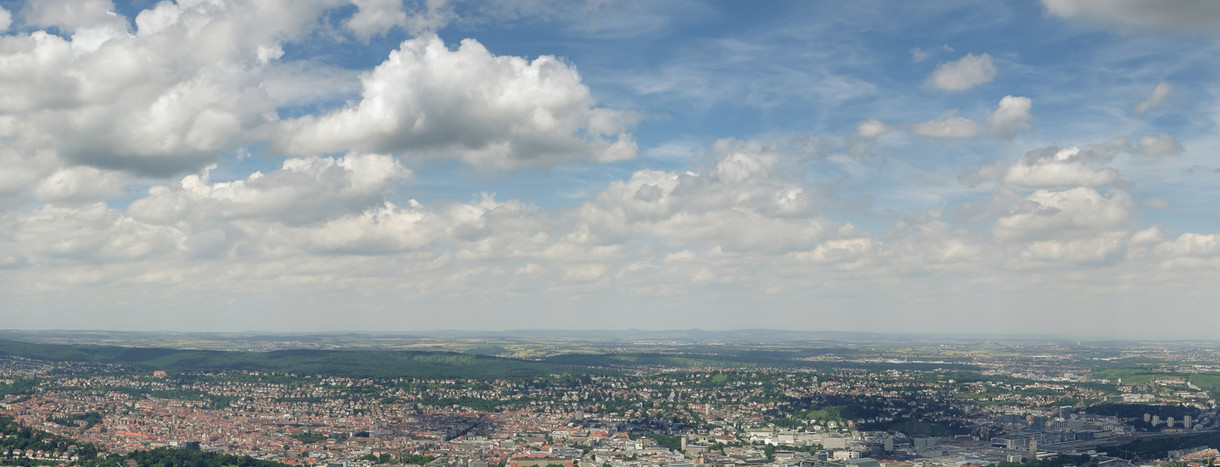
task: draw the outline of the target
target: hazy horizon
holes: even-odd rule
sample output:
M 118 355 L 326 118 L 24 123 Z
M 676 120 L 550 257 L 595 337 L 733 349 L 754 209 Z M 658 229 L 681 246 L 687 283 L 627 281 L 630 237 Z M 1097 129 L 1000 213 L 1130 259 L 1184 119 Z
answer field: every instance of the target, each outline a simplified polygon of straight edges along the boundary
M 1086 333 L 1067 334 L 1010 332 L 980 333 L 893 332 L 816 329 L 777 329 L 755 328 L 729 329 L 670 329 L 598 328 L 576 329 L 543 328 L 486 330 L 466 329 L 428 329 L 406 330 L 343 329 L 314 331 L 240 330 L 205 331 L 201 330 L 168 330 L 64 329 L 46 328 L 42 329 L 0 329 L 0 338 L 25 337 L 64 338 L 68 337 L 128 335 L 218 337 L 238 339 L 267 337 L 272 338 L 344 336 L 366 336 L 392 338 L 457 339 L 488 337 L 509 339 L 550 338 L 563 338 L 577 340 L 641 340 L 654 339 L 696 342 L 704 341 L 753 340 L 763 339 L 780 343 L 843 342 L 862 337 L 890 338 L 895 342 L 925 342 L 944 340 L 958 344 L 970 341 L 1022 342 L 1053 342 L 1102 343 L 1106 342 L 1127 343 L 1216 343 L 1220 341 L 1206 333 L 1147 337 L 1136 334 Z

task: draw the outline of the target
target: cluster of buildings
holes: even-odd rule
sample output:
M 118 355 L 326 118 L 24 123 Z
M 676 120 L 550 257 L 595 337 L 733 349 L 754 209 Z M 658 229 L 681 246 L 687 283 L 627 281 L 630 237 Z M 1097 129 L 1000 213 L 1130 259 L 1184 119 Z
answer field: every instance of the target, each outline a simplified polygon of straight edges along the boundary
M 171 446 L 226 452 L 295 465 L 373 465 L 383 461 L 469 467 L 613 467 L 776 466 L 909 467 L 1029 461 L 1061 453 L 1089 453 L 1102 463 L 1116 462 L 1096 452 L 1099 447 L 1138 437 L 1212 429 L 1220 417 L 1208 392 L 1188 383 L 1129 385 L 1097 382 L 1087 370 L 1046 361 L 979 363 L 994 377 L 957 381 L 954 373 L 930 369 L 839 370 L 821 373 L 805 369 L 636 369 L 615 376 L 565 375 L 518 380 L 444 379 L 376 379 L 250 372 L 180 374 L 129 372 L 11 358 L 0 362 L 0 384 L 36 383 L 33 390 L 5 397 L 0 407 L 22 424 L 120 452 Z M 1133 393 L 1139 401 L 1188 407 L 1191 415 L 1178 418 L 1149 413 L 1141 420 L 1087 413 L 1080 401 L 1127 403 Z

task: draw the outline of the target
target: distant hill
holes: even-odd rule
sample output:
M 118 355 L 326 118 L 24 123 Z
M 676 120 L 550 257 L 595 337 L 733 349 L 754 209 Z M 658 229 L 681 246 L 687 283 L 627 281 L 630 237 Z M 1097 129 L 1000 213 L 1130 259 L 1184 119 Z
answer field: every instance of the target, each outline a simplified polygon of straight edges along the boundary
M 118 364 L 141 369 L 181 372 L 212 371 L 270 371 L 301 374 L 381 378 L 527 378 L 551 374 L 600 372 L 574 365 L 447 352 L 413 351 L 376 351 L 292 350 L 261 352 L 194 350 L 87 345 L 40 344 L 0 339 L 0 355 L 21 357 L 49 361 Z
M 668 342 L 686 344 L 790 345 L 824 347 L 837 347 L 861 343 L 895 345 L 945 344 L 979 345 L 988 342 L 1018 343 L 1075 342 L 1080 339 L 1061 336 L 1044 336 L 923 334 L 765 329 L 713 330 L 691 329 L 658 330 L 640 329 L 568 329 L 523 329 L 492 331 L 448 330 L 413 331 L 277 332 L 186 332 L 90 330 L 24 330 L 0 329 L 0 339 L 61 343 L 95 343 L 164 341 L 198 341 L 253 345 L 291 341 L 302 347 L 322 345 L 358 345 L 363 348 L 382 347 L 410 343 L 489 339 L 503 341 L 543 339 L 572 340 L 590 343 L 616 343 L 648 341 L 656 343 Z
M 530 378 L 553 374 L 604 374 L 617 372 L 624 368 L 658 367 L 671 368 L 806 368 L 824 370 L 851 368 L 874 370 L 894 369 L 976 371 L 978 367 L 962 363 L 932 363 L 824 361 L 810 361 L 805 358 L 819 351 L 775 351 L 740 349 L 721 347 L 692 346 L 690 351 L 666 353 L 636 352 L 579 352 L 553 356 L 540 360 L 529 360 L 480 354 L 442 351 L 386 350 L 323 350 L 303 349 L 256 352 L 74 344 L 49 344 L 0 339 L 0 354 L 49 361 L 82 362 L 123 365 L 139 369 L 179 372 L 222 371 L 263 371 L 312 375 L 324 375 L 377 378 L 468 378 L 479 379 L 502 378 Z
M 714 368 L 806 368 L 824 371 L 847 368 L 881 371 L 892 369 L 919 370 L 926 371 L 936 369 L 955 371 L 979 371 L 977 366 L 964 363 L 870 362 L 836 361 L 809 361 L 800 359 L 807 352 L 759 351 L 746 350 L 711 353 L 694 352 L 672 353 L 575 353 L 553 356 L 542 360 L 551 363 L 611 368 L 636 367 L 685 368 L 695 367 Z

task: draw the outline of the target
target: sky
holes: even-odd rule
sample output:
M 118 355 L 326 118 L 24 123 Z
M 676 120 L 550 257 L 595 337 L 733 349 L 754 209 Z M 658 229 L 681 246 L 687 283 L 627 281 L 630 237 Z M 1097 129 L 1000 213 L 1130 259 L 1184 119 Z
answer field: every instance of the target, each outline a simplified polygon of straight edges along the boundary
M 361 0 L 0 1 L 0 328 L 201 331 L 390 331 L 544 329 L 772 329 L 1213 339 L 1220 322 L 1220 76 L 1220 1 L 1093 0 L 884 2 L 865 1 Z

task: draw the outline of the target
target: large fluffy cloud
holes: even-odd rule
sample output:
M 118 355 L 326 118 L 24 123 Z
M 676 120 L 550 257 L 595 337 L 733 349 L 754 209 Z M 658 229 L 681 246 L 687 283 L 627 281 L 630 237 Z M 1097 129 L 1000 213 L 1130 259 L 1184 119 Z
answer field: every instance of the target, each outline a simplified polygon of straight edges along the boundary
M 724 140 L 715 144 L 716 165 L 699 172 L 638 171 L 625 181 L 616 181 L 580 208 L 581 225 L 575 235 L 586 241 L 597 243 L 620 243 L 639 236 L 657 239 L 672 245 L 700 244 L 706 247 L 717 246 L 732 250 L 781 251 L 810 247 L 823 238 L 836 236 L 841 224 L 818 216 L 813 209 L 817 201 L 816 193 L 785 174 L 778 153 L 759 143 Z
M 1117 172 L 1113 169 L 1092 166 L 1097 162 L 1104 161 L 1109 155 L 1091 148 L 1085 150 L 1072 146 L 1065 148 L 1050 147 L 1028 152 L 1019 162 L 1008 169 L 1001 179 L 1006 183 L 1023 187 L 1040 188 L 1060 186 L 1098 186 L 1112 184 L 1117 180 Z
M 109 0 L 47 0 L 28 3 L 23 13 L 26 24 L 38 27 L 56 27 L 70 34 L 98 28 L 105 29 L 114 29 L 118 31 L 126 31 L 127 27 L 126 19 L 115 13 L 115 5 Z
M 177 251 L 184 247 L 185 236 L 177 228 L 144 224 L 100 203 L 77 207 L 47 206 L 39 210 L 27 213 L 11 212 L 0 217 L 0 225 L 7 234 L 0 236 L 0 256 L 19 254 L 33 262 L 50 266 L 78 263 L 131 262 Z
M 993 232 L 999 240 L 1045 240 L 1091 234 L 1100 231 L 1112 230 L 1123 226 L 1130 218 L 1134 208 L 1129 195 L 1123 191 L 1115 191 L 1105 196 L 1089 188 L 1079 187 L 1061 191 L 1038 190 L 1027 197 L 1018 209 L 997 220 Z
M 1211 257 L 1220 254 L 1220 235 L 1210 234 L 1184 233 L 1174 240 L 1157 245 L 1155 251 L 1160 255 L 1168 257 Z
M 1095 236 L 1086 238 L 1045 240 L 1033 242 L 1022 249 L 1014 259 L 1034 263 L 1051 263 L 1102 264 L 1118 260 L 1120 255 L 1124 252 L 1127 245 L 1127 237 L 1124 231 L 1103 232 Z
M 1082 147 L 1074 146 L 1063 147 L 1051 146 L 1029 151 L 1013 165 L 1001 160 L 995 164 L 982 167 L 959 178 L 962 183 L 972 187 L 987 182 L 998 182 L 1022 188 L 1039 188 L 1084 186 L 1091 187 L 1110 185 L 1118 181 L 1118 171 L 1107 166 L 1116 155 L 1131 149 L 1124 139 L 1116 139 L 1106 143 Z
M 197 222 L 230 219 L 255 218 L 270 218 L 281 222 L 302 223 L 321 221 L 343 213 L 358 211 L 379 203 L 391 194 L 396 185 L 411 174 L 389 155 L 350 155 L 340 158 L 287 159 L 281 169 L 267 174 L 256 172 L 244 180 L 210 183 L 207 174 L 186 176 L 178 183 L 168 186 L 153 186 L 147 196 L 132 203 L 127 211 L 136 219 L 157 224 L 172 224 L 189 217 Z
M 296 242 L 299 247 L 307 251 L 326 254 L 346 254 L 367 255 L 384 254 L 425 247 L 432 243 L 446 240 L 466 229 L 479 229 L 483 214 L 496 206 L 486 205 L 453 204 L 430 210 L 425 208 L 416 201 L 411 201 L 401 207 L 387 201 L 383 206 L 367 210 L 359 214 L 344 216 L 327 222 L 323 225 L 284 229 L 281 240 Z
M 90 167 L 77 166 L 60 169 L 41 181 L 32 194 L 37 198 L 47 202 L 62 204 L 105 201 L 123 193 L 125 187 L 130 181 L 130 177 L 121 172 L 101 170 Z
M 570 160 L 611 161 L 635 157 L 636 145 L 626 130 L 633 121 L 632 115 L 598 107 L 575 69 L 555 57 L 543 56 L 530 61 L 523 58 L 493 55 L 477 41 L 465 39 L 455 51 L 448 48 L 437 36 L 406 40 L 387 60 L 363 78 L 362 99 L 354 105 L 320 117 L 304 117 L 284 122 L 279 129 L 278 147 L 287 153 L 314 154 L 348 150 L 454 156 L 475 165 L 503 167 L 544 164 Z
M 260 86 L 259 70 L 282 55 L 282 43 L 306 35 L 327 3 L 279 1 L 216 3 L 210 2 L 162 3 L 137 15 L 130 31 L 128 19 L 116 14 L 108 1 L 68 2 L 34 2 L 25 13 L 28 25 L 53 26 L 72 35 L 68 39 L 40 31 L 0 37 L 0 139 L 26 159 L 21 164 L 49 176 L 50 168 L 33 163 L 31 155 L 47 150 L 64 163 L 158 176 L 198 169 L 215 160 L 218 153 L 231 150 L 250 141 L 250 130 L 274 119 L 275 103 Z
M 158 178 L 199 171 L 225 154 L 270 140 L 292 156 L 354 152 L 409 152 L 416 156 L 456 157 L 483 167 L 510 167 L 576 160 L 610 161 L 634 157 L 637 148 L 627 129 L 635 123 L 633 114 L 598 108 L 573 67 L 549 55 L 532 60 L 494 56 L 473 40 L 451 51 L 433 35 L 411 41 L 363 79 L 364 100 L 354 107 L 323 116 L 298 119 L 276 126 L 284 106 L 307 106 L 360 90 L 352 72 L 305 60 L 280 63 L 286 47 L 313 35 L 324 14 L 344 1 L 296 2 L 291 1 L 161 2 L 130 19 L 118 14 L 109 0 L 51 1 L 30 3 L 21 13 L 24 26 L 50 28 L 0 36 L 0 164 L 0 205 L 19 204 L 23 195 L 55 202 L 87 202 L 122 193 L 118 185 L 142 177 Z M 429 0 L 411 3 L 363 1 L 345 24 L 363 38 L 386 31 L 382 19 L 414 31 L 426 31 L 445 22 L 451 13 L 444 1 Z M 104 175 L 94 187 L 72 182 L 89 170 Z
M 1220 234 L 1203 234 L 1188 232 L 1180 235 L 1175 239 L 1162 241 L 1156 244 L 1151 249 L 1156 258 L 1161 259 L 1160 268 L 1167 270 L 1175 270 L 1180 269 L 1189 271 L 1198 268 L 1216 269 L 1220 267 Z

